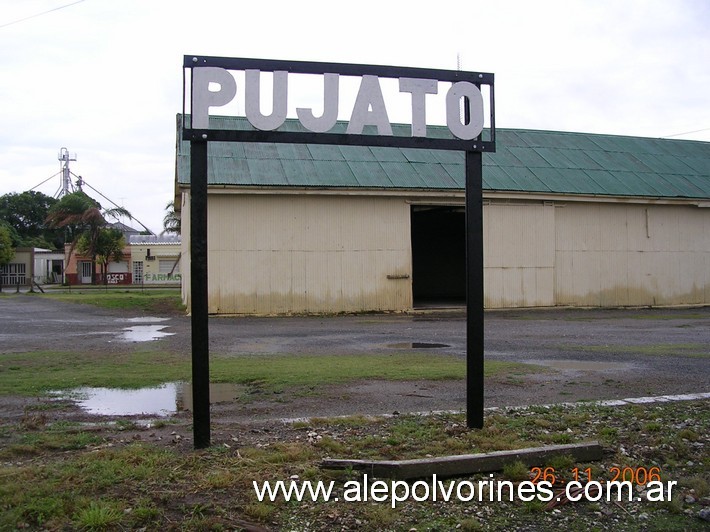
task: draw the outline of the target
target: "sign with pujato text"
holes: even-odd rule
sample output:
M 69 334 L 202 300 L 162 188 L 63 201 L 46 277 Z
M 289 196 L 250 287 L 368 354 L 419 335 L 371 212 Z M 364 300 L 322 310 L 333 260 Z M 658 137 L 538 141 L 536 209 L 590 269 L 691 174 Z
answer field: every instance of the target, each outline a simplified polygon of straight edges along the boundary
M 466 243 L 467 361 L 466 366 L 467 424 L 469 428 L 483 428 L 484 403 L 483 252 L 482 151 L 495 152 L 493 74 L 403 67 L 192 56 L 183 56 L 183 118 L 189 105 L 190 121 L 184 123 L 182 139 L 190 142 L 190 298 L 192 331 L 193 428 L 195 449 L 210 446 L 209 355 L 209 311 L 207 249 L 208 143 L 213 142 L 274 142 L 421 148 L 465 151 Z M 322 96 L 315 107 L 300 101 L 304 93 L 289 94 L 290 77 L 303 75 L 321 80 L 317 93 Z M 384 81 L 395 84 L 395 98 L 407 100 L 409 108 L 409 127 L 394 127 L 390 120 L 390 103 L 383 88 Z M 251 129 L 224 129 L 224 121 L 210 119 L 211 112 L 242 117 L 240 112 L 225 113 L 240 91 L 244 91 L 243 110 Z M 427 127 L 427 104 L 442 92 L 445 98 L 438 100 L 447 129 Z M 340 105 L 344 78 L 355 79 L 357 87 L 351 105 Z M 271 105 L 267 113 L 262 106 L 262 75 L 271 72 Z M 300 125 L 297 129 L 287 119 L 291 97 L 300 99 L 295 104 L 295 115 Z M 338 119 L 345 106 L 346 128 Z M 234 74 L 239 73 L 240 84 Z
M 188 102 L 191 122 L 184 134 L 184 139 L 260 142 L 306 142 L 313 143 L 435 148 L 477 151 L 495 151 L 495 137 L 493 98 L 493 74 L 486 73 L 400 67 L 192 56 L 185 56 L 183 67 L 191 73 L 184 88 L 183 108 L 185 112 Z M 240 108 L 254 131 L 214 129 L 210 126 L 210 115 L 229 115 L 239 94 Z M 305 74 L 315 79 L 319 100 L 314 106 L 312 94 L 291 90 L 294 79 L 299 82 Z M 443 118 L 449 135 L 432 135 L 426 119 L 432 114 Z M 390 117 L 393 107 L 408 117 L 408 128 L 400 128 L 394 133 Z M 294 105 L 296 118 L 302 127 L 301 131 L 283 130 L 289 111 Z M 270 94 L 262 81 L 266 72 L 269 76 Z M 347 102 L 343 95 L 345 87 L 354 93 Z M 335 126 L 345 121 L 345 129 Z M 385 82 L 389 91 L 382 90 Z

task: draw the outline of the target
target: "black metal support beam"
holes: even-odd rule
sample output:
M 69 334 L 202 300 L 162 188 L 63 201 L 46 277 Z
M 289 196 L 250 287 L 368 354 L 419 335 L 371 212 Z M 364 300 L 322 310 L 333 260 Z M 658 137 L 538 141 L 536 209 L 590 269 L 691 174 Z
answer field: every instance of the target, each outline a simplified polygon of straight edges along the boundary
M 193 403 L 193 432 L 195 449 L 210 447 L 209 347 L 207 244 L 207 195 L 208 143 L 203 140 L 192 140 L 190 144 L 191 186 L 190 219 L 191 287 L 190 293 L 192 338 L 192 381 Z
M 284 60 L 278 60 L 192 55 L 183 55 L 183 68 L 204 67 L 218 67 L 230 70 L 238 70 L 255 69 L 265 71 L 274 71 L 281 70 L 293 73 L 312 74 L 335 73 L 347 76 L 355 76 L 372 75 L 395 78 L 404 77 L 422 78 L 453 82 L 462 81 L 468 81 L 474 83 L 493 84 L 494 75 L 489 73 L 465 71 L 378 65 L 354 64 Z
M 466 151 L 471 150 L 495 152 L 495 143 L 478 139 L 470 140 L 465 140 L 450 138 L 434 138 L 391 136 L 381 136 L 364 134 L 324 133 L 316 133 L 305 131 L 262 131 L 253 129 L 235 130 L 203 129 L 184 129 L 183 134 L 183 140 L 189 140 L 206 138 L 210 141 L 226 142 L 297 143 L 364 146 L 387 147 L 419 148 Z
M 467 151 L 465 162 L 466 180 L 465 184 L 466 206 L 466 273 L 467 331 L 466 339 L 467 367 L 466 385 L 467 389 L 467 427 L 472 428 L 483 428 L 484 394 L 484 336 L 483 237 L 482 166 L 482 156 L 480 152 Z

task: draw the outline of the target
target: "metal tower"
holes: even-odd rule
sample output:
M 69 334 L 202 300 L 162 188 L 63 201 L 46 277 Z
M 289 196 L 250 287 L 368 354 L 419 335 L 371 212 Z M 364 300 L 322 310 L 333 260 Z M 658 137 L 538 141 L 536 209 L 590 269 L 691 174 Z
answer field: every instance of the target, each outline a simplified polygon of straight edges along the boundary
M 62 177 L 62 183 L 57 195 L 57 199 L 74 191 L 74 188 L 72 184 L 69 163 L 77 160 L 76 153 L 70 154 L 66 148 L 62 147 L 59 152 L 58 159 L 60 161 L 60 165 Z M 79 191 L 81 188 L 81 184 L 79 183 Z

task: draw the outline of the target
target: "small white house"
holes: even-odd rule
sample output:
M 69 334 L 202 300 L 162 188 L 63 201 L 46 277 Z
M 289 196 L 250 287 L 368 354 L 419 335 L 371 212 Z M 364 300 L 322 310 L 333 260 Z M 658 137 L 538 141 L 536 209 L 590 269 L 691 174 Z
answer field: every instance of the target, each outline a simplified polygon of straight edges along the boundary
M 58 284 L 63 282 L 64 268 L 65 267 L 64 260 L 64 251 L 55 251 L 39 248 L 34 248 L 34 268 L 33 275 L 36 282 L 40 284 Z
M 65 264 L 64 259 L 64 253 L 41 248 L 17 248 L 13 258 L 9 264 L 0 267 L 0 285 L 5 286 L 29 286 L 31 281 L 37 284 L 62 284 Z
M 137 285 L 153 285 L 180 286 L 182 281 L 181 264 L 181 240 L 180 235 L 131 235 L 130 240 L 132 284 Z

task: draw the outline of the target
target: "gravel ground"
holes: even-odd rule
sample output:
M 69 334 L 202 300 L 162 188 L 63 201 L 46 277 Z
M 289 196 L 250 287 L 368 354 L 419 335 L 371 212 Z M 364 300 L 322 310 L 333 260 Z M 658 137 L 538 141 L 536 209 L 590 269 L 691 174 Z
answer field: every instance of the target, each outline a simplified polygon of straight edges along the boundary
M 543 371 L 489 378 L 485 384 L 485 406 L 510 406 L 710 391 L 710 372 L 706 370 L 710 351 L 710 307 L 674 309 L 613 309 L 609 310 L 545 309 L 486 312 L 485 359 L 529 363 Z M 329 354 L 425 352 L 434 357 L 443 354 L 465 357 L 465 315 L 460 311 L 433 310 L 407 314 L 380 314 L 303 317 L 215 317 L 210 319 L 210 353 L 237 357 L 243 354 Z M 147 328 L 165 336 L 157 340 L 161 348 L 190 354 L 190 318 L 182 315 L 147 316 L 49 300 L 41 297 L 3 295 L 0 299 L 0 354 L 44 349 L 121 352 L 145 347 L 139 329 Z M 324 386 L 316 397 L 253 397 L 249 404 L 226 403 L 213 405 L 214 417 L 231 421 L 318 416 L 464 409 L 466 393 L 464 379 L 451 381 L 355 382 L 342 386 Z M 0 410 L 9 415 L 22 401 L 7 398 Z

